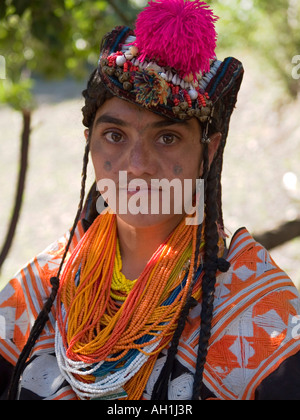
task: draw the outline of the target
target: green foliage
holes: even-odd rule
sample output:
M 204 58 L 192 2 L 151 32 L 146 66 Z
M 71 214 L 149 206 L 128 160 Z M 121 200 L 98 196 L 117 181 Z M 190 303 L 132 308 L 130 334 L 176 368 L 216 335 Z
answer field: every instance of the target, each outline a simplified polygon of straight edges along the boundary
M 16 110 L 18 111 L 27 110 L 32 110 L 35 106 L 34 99 L 31 93 L 31 90 L 33 86 L 33 79 L 25 79 L 18 82 L 19 83 L 14 83 L 10 80 L 6 80 L 4 87 L 0 91 L 0 102 L 4 102 L 8 104 Z
M 299 0 L 278 0 L 274 1 L 266 0 L 208 0 L 209 4 L 213 5 L 216 14 L 222 18 L 218 23 L 218 29 L 220 34 L 219 45 L 223 48 L 233 50 L 238 57 L 238 50 L 244 48 L 255 56 L 265 75 L 270 71 L 275 72 L 283 84 L 288 96 L 292 97 L 296 97 L 300 89 L 299 81 L 292 78 L 292 58 L 296 55 L 300 54 L 300 4 Z
M 115 25 L 124 23 L 131 24 L 135 19 L 137 8 L 127 0 L 19 0 L 1 0 L 0 7 L 0 54 L 6 58 L 6 80 L 0 82 L 0 101 L 5 102 L 16 109 L 32 109 L 34 102 L 31 92 L 33 75 L 45 78 L 59 79 L 60 78 L 71 77 L 79 79 L 86 78 L 90 67 L 94 67 L 98 60 L 99 45 L 103 35 Z

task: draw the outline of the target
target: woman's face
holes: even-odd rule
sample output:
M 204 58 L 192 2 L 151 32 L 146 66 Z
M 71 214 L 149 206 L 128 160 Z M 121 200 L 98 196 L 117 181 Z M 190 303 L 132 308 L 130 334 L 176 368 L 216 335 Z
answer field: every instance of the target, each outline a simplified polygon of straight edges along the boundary
M 199 169 L 202 161 L 201 128 L 197 120 L 193 119 L 178 123 L 172 121 L 154 113 L 118 98 L 108 99 L 97 111 L 92 129 L 90 148 L 98 187 L 108 203 L 122 220 L 135 227 L 151 226 L 162 223 L 171 222 L 178 223 L 185 215 L 184 193 L 192 196 L 195 190 L 196 180 L 199 176 Z M 185 184 L 183 180 L 191 180 Z M 182 191 L 178 189 L 181 185 Z

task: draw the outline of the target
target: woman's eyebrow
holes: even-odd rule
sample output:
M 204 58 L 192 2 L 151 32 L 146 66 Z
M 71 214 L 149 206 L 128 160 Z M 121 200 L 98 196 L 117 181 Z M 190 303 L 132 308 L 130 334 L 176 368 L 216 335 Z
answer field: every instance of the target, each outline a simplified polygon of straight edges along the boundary
M 96 119 L 95 123 L 95 127 L 103 123 L 108 123 L 117 125 L 125 127 L 126 126 L 130 125 L 125 121 L 119 118 L 113 116 L 109 114 L 103 114 Z M 154 128 L 162 128 L 171 126 L 176 125 L 188 125 L 187 121 L 174 121 L 170 119 L 162 119 L 164 120 L 157 121 L 149 124 L 149 126 L 153 127 Z
M 122 126 L 127 126 L 128 124 L 123 120 L 112 116 L 108 114 L 104 114 L 102 115 L 96 119 L 95 123 L 95 127 L 103 123 L 109 123 Z

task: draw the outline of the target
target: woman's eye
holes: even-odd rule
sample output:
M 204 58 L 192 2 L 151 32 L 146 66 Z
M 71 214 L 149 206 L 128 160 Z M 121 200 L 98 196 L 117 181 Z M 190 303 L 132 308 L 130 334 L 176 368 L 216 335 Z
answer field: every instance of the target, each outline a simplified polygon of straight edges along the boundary
M 122 141 L 123 139 L 123 135 L 117 132 L 106 132 L 104 136 L 106 140 L 110 142 L 111 143 L 118 143 Z
M 158 141 L 159 141 L 159 143 L 166 145 L 170 145 L 176 142 L 177 138 L 175 135 L 171 134 L 165 134 L 161 136 L 160 137 Z

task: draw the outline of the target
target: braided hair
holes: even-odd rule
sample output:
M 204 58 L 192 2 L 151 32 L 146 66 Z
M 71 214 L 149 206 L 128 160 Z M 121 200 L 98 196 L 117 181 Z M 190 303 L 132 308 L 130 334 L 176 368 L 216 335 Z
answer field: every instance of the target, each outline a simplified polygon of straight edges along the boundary
M 205 238 L 204 273 L 202 284 L 202 299 L 201 327 L 199 337 L 199 346 L 193 392 L 193 399 L 198 399 L 201 391 L 203 374 L 208 348 L 213 310 L 214 291 L 217 270 L 227 271 L 230 263 L 218 258 L 218 243 L 219 237 L 216 222 L 222 219 L 221 205 L 217 203 L 220 192 L 220 178 L 222 163 L 223 147 L 219 148 L 218 152 L 210 168 L 208 162 L 208 148 L 206 144 L 204 151 L 204 171 L 203 178 L 205 182 L 205 200 L 206 212 L 204 234 Z M 97 110 L 103 105 L 105 101 L 114 96 L 107 90 L 96 69 L 94 70 L 88 81 L 87 87 L 82 93 L 85 100 L 85 104 L 82 109 L 83 117 L 83 125 L 89 128 L 89 135 L 85 147 L 81 180 L 80 200 L 77 211 L 66 247 L 56 276 L 49 279 L 52 287 L 49 297 L 38 316 L 32 328 L 26 344 L 18 360 L 12 376 L 7 399 L 12 400 L 17 398 L 19 380 L 25 367 L 28 358 L 38 338 L 42 332 L 48 320 L 59 286 L 59 279 L 79 220 L 81 216 L 84 203 L 91 134 L 93 124 Z M 166 363 L 154 387 L 152 398 L 158 400 L 167 398 L 168 383 L 172 370 L 180 337 L 183 331 L 189 311 L 195 302 L 191 295 L 191 288 L 179 319 L 177 328 L 175 332 L 169 349 Z M 201 271 L 201 267 L 197 267 L 202 231 L 201 224 L 198 228 L 194 273 L 195 280 Z M 95 205 L 99 193 L 94 185 L 92 189 L 92 201 Z M 91 224 L 98 214 L 94 205 L 88 220 Z M 209 134 L 220 130 L 212 123 Z

